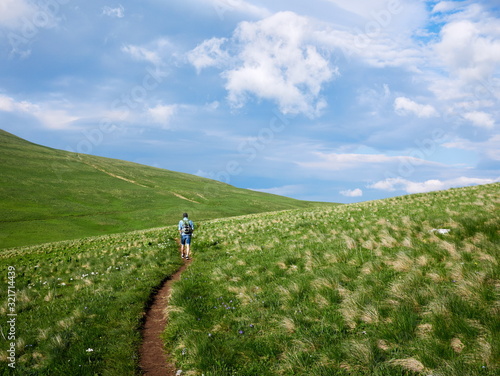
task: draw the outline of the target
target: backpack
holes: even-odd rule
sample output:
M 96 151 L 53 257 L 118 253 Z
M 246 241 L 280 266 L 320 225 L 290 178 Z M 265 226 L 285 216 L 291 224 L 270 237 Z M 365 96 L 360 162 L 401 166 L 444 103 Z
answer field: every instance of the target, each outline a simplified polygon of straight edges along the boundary
M 182 234 L 189 235 L 191 235 L 193 233 L 193 229 L 189 221 L 190 220 L 183 220 L 182 230 Z

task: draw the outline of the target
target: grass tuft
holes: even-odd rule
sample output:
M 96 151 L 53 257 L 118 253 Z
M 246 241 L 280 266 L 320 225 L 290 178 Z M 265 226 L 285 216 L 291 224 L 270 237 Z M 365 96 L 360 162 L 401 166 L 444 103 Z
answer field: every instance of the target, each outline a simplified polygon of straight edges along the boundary
M 278 375 L 451 375 L 492 376 L 500 371 L 500 343 L 493 334 L 500 330 L 498 291 L 500 285 L 499 254 L 498 184 L 494 184 L 351 205 L 257 215 L 236 221 L 228 219 L 207 222 L 197 240 L 200 244 L 217 243 L 218 247 L 206 247 L 189 269 L 197 283 L 203 283 L 203 293 L 193 290 L 193 281 L 182 280 L 174 289 L 172 302 L 185 308 L 184 314 L 173 317 L 165 333 L 167 347 L 175 349 L 178 343 L 187 341 L 197 347 L 196 356 L 175 356 L 178 368 L 197 374 Z M 220 235 L 223 229 L 233 225 L 246 230 L 233 232 L 230 236 Z M 196 296 L 203 309 L 192 307 L 189 302 Z M 229 310 L 225 307 L 231 299 L 240 302 Z M 432 229 L 449 228 L 450 232 L 441 235 Z M 321 225 L 311 229 L 311 222 L 317 223 L 317 218 L 322 218 Z M 478 206 L 478 193 L 483 204 Z

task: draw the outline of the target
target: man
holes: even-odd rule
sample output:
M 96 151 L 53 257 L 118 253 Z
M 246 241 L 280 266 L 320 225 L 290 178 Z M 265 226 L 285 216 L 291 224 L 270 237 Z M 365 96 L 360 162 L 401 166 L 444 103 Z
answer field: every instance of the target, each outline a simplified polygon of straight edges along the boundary
M 192 234 L 194 230 L 194 224 L 188 217 L 188 213 L 183 213 L 183 218 L 180 222 L 179 220 L 178 229 L 181 236 L 181 251 L 182 257 L 189 261 L 190 250 L 190 246 Z

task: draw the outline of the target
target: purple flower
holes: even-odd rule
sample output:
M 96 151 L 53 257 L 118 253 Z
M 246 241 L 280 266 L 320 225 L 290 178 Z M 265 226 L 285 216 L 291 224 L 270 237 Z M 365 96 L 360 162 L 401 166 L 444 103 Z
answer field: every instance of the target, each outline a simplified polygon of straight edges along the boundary
M 244 334 L 244 331 L 243 330 L 239 330 L 239 334 Z

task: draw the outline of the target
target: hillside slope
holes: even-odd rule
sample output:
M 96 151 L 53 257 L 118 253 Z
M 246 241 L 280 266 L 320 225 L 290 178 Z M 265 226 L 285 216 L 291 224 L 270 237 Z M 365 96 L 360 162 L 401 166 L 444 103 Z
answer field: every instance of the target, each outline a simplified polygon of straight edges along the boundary
M 245 218 L 228 218 L 208 223 L 197 233 L 194 261 L 176 285 L 169 302 L 169 321 L 164 338 L 178 369 L 189 370 L 193 375 L 382 376 L 466 375 L 471 376 L 491 376 L 500 374 L 500 307 L 499 303 L 500 271 L 500 183 L 332 207 L 252 215 Z M 231 230 L 220 235 L 222 228 Z
M 0 220 L 0 248 L 28 245 L 95 235 L 121 232 L 167 225 L 176 221 L 182 212 L 187 211 L 197 220 L 231 216 L 268 211 L 307 207 L 315 204 L 292 199 L 238 188 L 213 180 L 124 161 L 62 151 L 30 143 L 0 129 L 0 209 L 3 216 Z
M 500 183 L 347 205 L 256 214 L 201 222 L 195 237 L 192 262 L 172 288 L 168 309 L 168 325 L 162 337 L 172 358 L 183 375 L 336 376 L 458 376 L 498 376 L 500 369 L 500 307 L 498 297 L 500 282 Z M 15 272 L 16 353 L 16 374 L 42 376 L 65 375 L 140 375 L 137 361 L 143 312 L 151 293 L 182 264 L 177 247 L 175 224 L 165 227 L 40 245 L 0 251 L 0 270 L 4 270 L 5 287 Z M 4 355 L 0 360 L 0 375 L 7 375 L 9 359 Z M 11 307 L 6 298 L 0 309 L 0 314 L 7 315 Z

